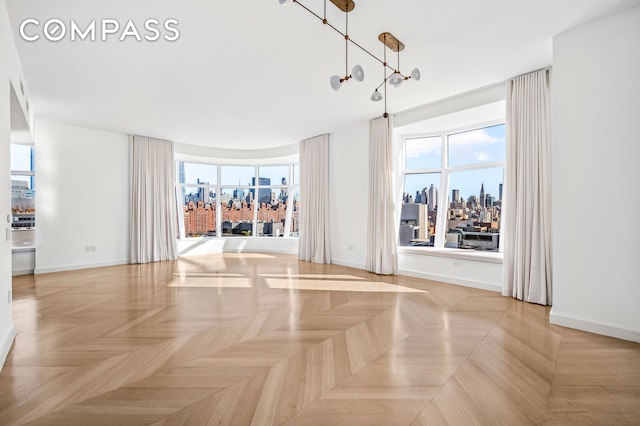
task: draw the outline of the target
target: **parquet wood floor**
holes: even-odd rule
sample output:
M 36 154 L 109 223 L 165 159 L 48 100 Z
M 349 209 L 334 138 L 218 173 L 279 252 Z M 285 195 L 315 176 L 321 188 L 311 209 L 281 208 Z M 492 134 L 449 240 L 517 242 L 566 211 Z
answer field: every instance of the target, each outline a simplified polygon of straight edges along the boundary
M 354 269 L 301 262 L 289 255 L 227 254 L 187 257 L 173 262 L 121 266 L 14 278 L 14 316 L 18 334 L 0 376 L 0 424 L 50 425 L 410 425 L 640 425 L 640 345 L 550 325 L 546 307 L 518 302 L 494 293 L 401 276 L 381 277 Z

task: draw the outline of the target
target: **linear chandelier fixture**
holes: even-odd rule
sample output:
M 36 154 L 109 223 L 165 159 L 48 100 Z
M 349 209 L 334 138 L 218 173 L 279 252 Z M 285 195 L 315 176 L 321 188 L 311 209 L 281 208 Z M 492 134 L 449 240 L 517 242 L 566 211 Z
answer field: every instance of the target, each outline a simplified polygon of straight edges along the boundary
M 380 101 L 384 99 L 384 118 L 388 117 L 387 108 L 387 83 L 397 88 L 406 80 L 411 79 L 419 81 L 421 76 L 418 68 L 414 68 L 409 75 L 403 74 L 400 70 L 400 52 L 405 48 L 404 44 L 389 32 L 381 33 L 378 37 L 379 41 L 384 44 L 384 51 L 382 60 L 363 47 L 349 36 L 349 13 L 355 8 L 355 4 L 353 0 L 330 0 L 333 4 L 345 14 L 345 29 L 344 33 L 333 25 L 327 19 L 327 1 L 324 0 L 324 12 L 322 17 L 307 7 L 297 0 L 278 0 L 281 5 L 285 5 L 293 3 L 297 4 L 320 20 L 323 24 L 328 26 L 343 37 L 345 41 L 345 76 L 336 75 L 330 76 L 330 82 L 331 88 L 335 91 L 339 90 L 344 83 L 352 79 L 362 82 L 365 76 L 364 69 L 359 65 L 355 65 L 349 74 L 349 44 L 352 44 L 382 64 L 384 73 L 382 82 L 376 87 L 370 98 L 371 101 Z M 389 65 L 387 61 L 387 49 L 397 53 L 397 59 L 396 68 Z M 383 94 L 378 90 L 383 87 Z M 392 72 L 387 75 L 388 68 Z

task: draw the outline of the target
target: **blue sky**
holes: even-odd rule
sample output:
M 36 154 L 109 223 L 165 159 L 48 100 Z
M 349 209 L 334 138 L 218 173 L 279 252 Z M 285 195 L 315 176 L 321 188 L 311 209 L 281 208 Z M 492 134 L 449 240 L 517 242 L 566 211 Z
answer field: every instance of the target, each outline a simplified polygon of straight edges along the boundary
M 498 161 L 505 161 L 505 125 L 499 125 L 481 129 L 453 134 L 448 136 L 449 156 L 449 166 L 454 167 L 480 165 Z M 448 195 L 451 198 L 451 190 L 458 189 L 465 200 L 472 195 L 479 195 L 481 186 L 484 182 L 485 193 L 499 198 L 499 184 L 503 182 L 503 167 L 497 167 L 488 169 L 451 171 Z M 406 147 L 406 169 L 433 168 L 440 168 L 442 153 L 442 143 L 441 136 L 408 140 Z M 428 173 L 430 174 L 407 175 L 405 181 L 405 191 L 414 196 L 416 192 L 428 187 L 432 184 L 440 189 L 441 173 Z
M 481 166 L 488 163 L 505 161 L 505 125 L 498 125 L 480 129 L 450 134 L 447 140 L 449 151 L 449 167 Z M 451 197 L 451 190 L 457 189 L 465 200 L 472 195 L 479 195 L 482 183 L 486 193 L 499 198 L 499 184 L 503 182 L 503 167 L 494 167 L 476 170 L 451 170 L 449 189 L 447 196 Z M 437 169 L 441 167 L 442 159 L 442 140 L 440 136 L 435 137 L 408 139 L 406 145 L 406 161 L 407 169 Z M 251 185 L 256 169 L 252 166 L 222 166 L 222 185 Z M 441 173 L 407 174 L 405 181 L 405 191 L 413 196 L 424 188 L 429 188 L 432 183 L 440 192 L 441 186 Z M 185 163 L 185 182 L 195 183 L 198 178 L 213 185 L 217 182 L 217 166 L 193 163 Z M 259 176 L 271 179 L 271 185 L 280 185 L 282 177 L 288 177 L 288 166 L 260 166 Z
M 252 185 L 252 180 L 255 176 L 255 166 L 243 166 L 223 165 L 221 171 L 221 185 L 236 185 L 245 186 Z M 185 178 L 185 182 L 190 183 L 196 183 L 198 178 L 202 182 L 206 182 L 213 185 L 217 184 L 217 166 L 213 165 L 196 163 L 184 163 Z M 289 165 L 276 165 L 274 166 L 259 166 L 259 177 L 270 179 L 270 185 L 281 185 L 283 177 L 289 181 Z
M 11 170 L 27 171 L 31 170 L 31 150 L 32 146 L 28 145 L 11 144 Z

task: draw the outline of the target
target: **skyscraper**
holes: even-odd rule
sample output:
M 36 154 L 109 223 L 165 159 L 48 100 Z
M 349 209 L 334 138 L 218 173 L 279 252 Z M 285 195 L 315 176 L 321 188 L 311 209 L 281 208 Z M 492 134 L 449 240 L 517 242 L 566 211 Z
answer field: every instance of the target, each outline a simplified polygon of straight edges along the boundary
M 484 184 L 482 183 L 480 192 L 479 203 L 481 208 L 485 208 L 487 207 L 486 202 L 486 198 L 484 188 Z
M 185 171 L 184 162 L 179 162 L 179 183 L 185 183 Z M 182 199 L 186 201 L 186 189 L 183 185 L 181 189 L 182 195 Z
M 454 202 L 459 202 L 460 200 L 460 194 L 459 190 L 455 189 L 453 189 L 452 192 L 452 197 L 451 201 Z
M 198 190 L 198 194 L 197 201 L 202 201 L 205 203 L 209 203 L 209 191 L 208 187 L 199 187 Z M 200 181 L 200 179 L 197 179 L 197 183 L 200 185 L 209 185 L 209 182 Z
M 268 188 L 260 188 L 258 191 L 258 203 L 264 203 L 269 204 L 271 201 L 271 190 Z M 258 177 L 258 186 L 270 186 L 270 178 L 264 178 Z M 256 178 L 252 176 L 252 185 L 255 186 L 256 184 Z M 253 194 L 253 189 L 251 191 Z
M 245 194 L 244 189 L 238 188 L 233 191 L 233 198 L 237 200 L 241 200 L 243 199 Z
M 428 191 L 428 210 L 431 211 L 435 210 L 437 206 L 438 191 L 436 187 L 432 184 L 431 185 Z

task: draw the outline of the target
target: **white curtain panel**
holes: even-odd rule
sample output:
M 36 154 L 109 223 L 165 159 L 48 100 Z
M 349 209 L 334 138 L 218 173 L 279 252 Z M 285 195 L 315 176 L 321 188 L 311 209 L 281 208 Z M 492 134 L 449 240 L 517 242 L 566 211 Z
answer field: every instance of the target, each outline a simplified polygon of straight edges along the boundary
M 176 240 L 176 231 L 177 217 L 174 186 L 175 182 L 174 176 L 175 172 L 173 143 L 166 141 L 137 136 L 132 136 L 130 146 L 131 206 L 130 212 L 131 230 L 130 242 L 131 263 L 145 263 L 175 259 L 177 255 Z
M 507 154 L 504 209 L 504 272 L 503 295 L 533 303 L 551 306 L 552 300 L 551 209 L 551 172 L 550 79 L 549 70 L 543 70 L 515 78 L 507 82 Z
M 387 118 L 381 117 L 371 121 L 370 135 L 369 176 L 368 231 L 366 269 L 377 274 L 395 274 L 397 270 L 396 224 L 394 218 L 394 202 L 395 196 L 393 188 L 392 151 L 392 116 Z
M 331 263 L 330 253 L 329 234 L 329 137 L 327 134 L 305 140 L 300 142 L 300 229 L 298 255 L 299 259 L 319 263 Z

